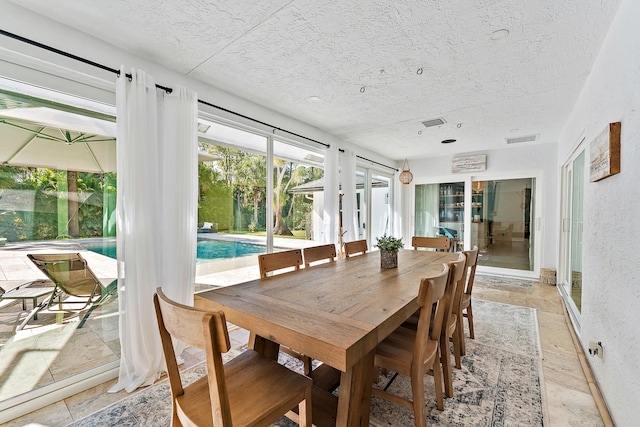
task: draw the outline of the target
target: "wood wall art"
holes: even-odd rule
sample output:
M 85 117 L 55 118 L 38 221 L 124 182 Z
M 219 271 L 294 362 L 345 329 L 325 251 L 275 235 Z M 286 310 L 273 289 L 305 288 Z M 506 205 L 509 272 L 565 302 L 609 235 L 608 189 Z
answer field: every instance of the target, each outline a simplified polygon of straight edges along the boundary
M 472 155 L 470 156 L 465 156 L 457 157 L 453 158 L 452 163 L 452 173 L 478 172 L 486 171 L 486 155 Z
M 615 122 L 608 125 L 590 144 L 590 182 L 596 182 L 620 172 L 620 146 L 621 122 Z

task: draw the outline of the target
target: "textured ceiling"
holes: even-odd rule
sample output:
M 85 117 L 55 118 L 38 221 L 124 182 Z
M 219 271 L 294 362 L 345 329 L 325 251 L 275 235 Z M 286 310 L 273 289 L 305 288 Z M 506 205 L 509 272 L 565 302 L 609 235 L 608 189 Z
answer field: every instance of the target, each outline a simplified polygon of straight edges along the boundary
M 506 147 L 506 138 L 535 134 L 540 136 L 535 144 L 556 142 L 589 72 L 620 0 L 456 0 L 442 1 L 408 0 L 387 1 L 299 0 L 284 1 L 154 0 L 58 0 L 51 2 L 20 0 L 17 4 L 99 38 L 131 52 L 295 118 L 392 159 L 418 158 Z M 420 121 L 442 117 L 446 124 L 427 130 Z M 506 38 L 492 40 L 492 32 L 503 29 L 510 31 Z M 439 142 L 447 138 L 457 139 L 457 143 L 445 145 Z M 320 96 L 320 101 L 309 101 L 310 96 Z

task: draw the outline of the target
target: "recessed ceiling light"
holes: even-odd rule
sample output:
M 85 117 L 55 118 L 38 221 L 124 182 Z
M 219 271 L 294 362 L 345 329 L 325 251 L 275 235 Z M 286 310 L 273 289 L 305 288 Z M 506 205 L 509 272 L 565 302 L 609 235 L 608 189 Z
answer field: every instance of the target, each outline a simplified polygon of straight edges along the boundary
M 502 39 L 508 36 L 509 34 L 509 30 L 505 29 L 501 29 L 495 31 L 490 34 L 490 39 L 493 40 L 497 40 Z
M 322 99 L 318 96 L 311 96 L 307 99 L 311 102 L 318 102 Z
M 446 144 L 452 143 L 456 142 L 456 139 L 446 139 L 442 141 L 441 142 L 441 143 Z

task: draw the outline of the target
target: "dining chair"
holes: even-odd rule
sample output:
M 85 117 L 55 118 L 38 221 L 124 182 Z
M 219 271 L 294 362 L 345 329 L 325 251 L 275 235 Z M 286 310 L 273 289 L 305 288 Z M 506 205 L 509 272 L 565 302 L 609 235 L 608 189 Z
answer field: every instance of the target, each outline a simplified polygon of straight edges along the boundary
M 476 245 L 472 250 L 463 252 L 467 259 L 466 268 L 467 266 L 466 285 L 462 297 L 458 320 L 461 326 L 460 330 L 462 343 L 461 352 L 464 356 L 466 352 L 464 333 L 464 324 L 463 320 L 465 316 L 468 322 L 469 332 L 469 337 L 474 340 L 474 331 L 472 305 L 472 301 L 471 297 L 475 276 L 479 250 Z
M 294 249 L 294 250 L 290 250 L 258 255 L 258 261 L 261 279 L 264 279 L 268 277 L 268 273 L 272 273 L 276 271 L 291 268 L 298 271 L 303 263 L 302 251 L 299 249 Z
M 169 299 L 159 287 L 154 296 L 154 303 L 161 340 L 165 358 L 172 398 L 172 417 L 171 426 L 269 426 L 284 415 L 297 419 L 292 409 L 298 407 L 299 414 L 297 418 L 300 426 L 312 427 L 311 414 L 311 392 L 312 380 L 286 368 L 252 350 L 247 350 L 223 365 L 221 354 L 228 352 L 231 347 L 224 312 L 198 309 L 180 304 Z M 207 375 L 186 386 L 182 384 L 173 345 L 172 338 L 191 346 L 206 350 Z
M 466 258 L 463 253 L 459 253 L 458 260 L 447 263 L 450 270 L 449 280 L 447 284 L 447 292 L 451 292 L 451 298 L 447 300 L 448 309 L 444 317 L 443 324 L 441 329 L 440 344 L 441 363 L 445 387 L 445 394 L 448 398 L 453 396 L 452 371 L 450 357 L 450 347 L 449 343 L 455 331 L 457 320 L 452 322 L 451 318 L 455 316 L 454 305 L 456 297 L 461 297 L 455 293 L 461 288 L 458 285 L 464 278 Z M 403 323 L 402 327 L 409 329 L 416 330 L 422 310 L 419 310 Z M 454 355 L 462 353 L 459 345 L 459 341 L 454 341 Z M 455 360 L 460 360 L 460 356 Z
M 412 245 L 415 251 L 419 248 L 426 248 L 440 250 L 447 252 L 451 250 L 452 246 L 452 239 L 447 237 L 432 237 L 412 236 Z
M 353 255 L 363 254 L 367 252 L 368 248 L 366 240 L 358 240 L 344 243 L 344 248 L 346 259 Z
M 336 253 L 336 249 L 334 244 L 327 244 L 324 245 L 309 247 L 303 249 L 303 253 L 304 261 L 305 268 L 310 268 L 311 264 L 319 261 L 323 261 L 328 260 L 328 262 L 334 262 L 337 255 Z
M 448 285 L 450 270 L 447 265 L 443 263 L 443 270 L 436 275 L 421 279 L 417 302 L 421 308 L 417 330 L 402 327 L 398 328 L 387 337 L 376 347 L 374 359 L 375 367 L 410 377 L 412 393 L 412 401 L 387 391 L 388 385 L 383 389 L 373 387 L 373 394 L 392 402 L 413 410 L 416 426 L 426 426 L 426 416 L 424 390 L 424 374 L 433 374 L 437 406 L 439 410 L 444 410 L 444 405 L 442 387 L 442 373 L 438 359 L 440 358 L 439 341 L 446 311 L 449 305 L 448 301 L 451 297 L 451 289 Z M 432 312 L 436 313 L 432 319 Z
M 292 271 L 299 270 L 303 262 L 302 252 L 299 248 L 293 250 L 283 251 L 266 254 L 262 254 L 258 255 L 258 260 L 261 279 L 266 279 L 270 273 L 286 269 L 293 269 Z M 304 365 L 304 371 L 305 375 L 310 375 L 312 368 L 312 361 L 310 357 L 285 346 L 280 346 L 280 350 L 302 361 Z M 250 334 L 249 345 L 252 346 L 255 341 L 255 335 L 252 331 Z
M 461 315 L 461 306 L 462 296 L 464 293 L 467 268 L 467 256 L 461 252 L 458 259 L 462 261 L 460 269 L 456 269 L 456 280 L 455 289 L 451 305 L 451 311 L 445 324 L 447 325 L 444 329 L 447 333 L 446 344 L 447 342 L 446 351 L 442 354 L 450 355 L 449 348 L 449 341 L 453 345 L 455 367 L 461 370 L 462 340 L 464 339 L 463 324 L 457 320 Z

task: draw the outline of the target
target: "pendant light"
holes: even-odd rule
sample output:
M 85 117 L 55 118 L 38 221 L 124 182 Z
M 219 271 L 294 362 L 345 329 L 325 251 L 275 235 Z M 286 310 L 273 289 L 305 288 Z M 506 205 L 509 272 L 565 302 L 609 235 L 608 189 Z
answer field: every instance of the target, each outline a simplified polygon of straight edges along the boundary
M 403 167 L 403 169 L 399 176 L 399 179 L 402 184 L 410 184 L 413 178 L 413 174 L 411 173 L 407 159 L 406 158 Z

